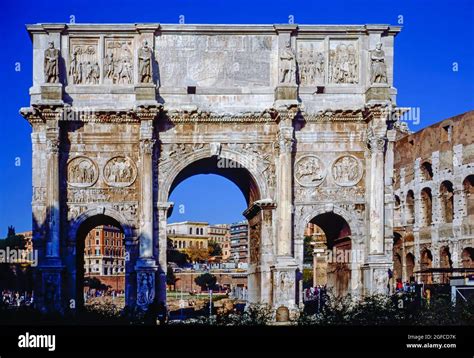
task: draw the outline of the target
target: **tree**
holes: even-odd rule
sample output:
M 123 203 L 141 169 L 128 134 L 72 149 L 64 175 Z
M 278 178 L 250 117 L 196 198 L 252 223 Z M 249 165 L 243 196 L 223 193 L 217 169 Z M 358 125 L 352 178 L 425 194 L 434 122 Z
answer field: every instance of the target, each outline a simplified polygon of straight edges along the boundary
M 96 277 L 88 277 L 84 279 L 84 286 L 91 288 L 90 289 L 102 290 L 106 290 L 111 286 L 108 286 L 105 284 L 101 282 L 101 280 Z
M 211 256 L 221 256 L 222 254 L 222 249 L 218 242 L 212 241 L 210 241 L 208 245 L 208 249 L 210 257 Z
M 201 287 L 202 290 L 211 289 L 215 287 L 217 280 L 216 276 L 213 275 L 209 273 L 204 273 L 197 277 L 194 280 L 197 285 Z
M 172 240 L 168 239 L 167 240 L 167 262 L 173 262 L 177 264 L 178 266 L 182 266 L 188 262 L 188 258 L 186 254 L 179 251 L 179 250 L 175 249 L 173 245 Z
M 201 248 L 195 245 L 188 247 L 185 252 L 191 262 L 201 262 L 206 261 L 209 257 L 209 252 L 206 248 Z

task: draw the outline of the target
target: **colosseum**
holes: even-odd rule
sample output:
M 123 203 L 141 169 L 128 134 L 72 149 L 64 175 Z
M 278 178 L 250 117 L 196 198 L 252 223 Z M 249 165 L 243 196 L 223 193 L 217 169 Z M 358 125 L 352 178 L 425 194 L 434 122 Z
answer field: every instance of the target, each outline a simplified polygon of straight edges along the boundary
M 464 268 L 474 268 L 474 132 L 468 129 L 474 125 L 474 110 L 466 113 L 444 120 L 414 133 L 400 134 L 395 146 L 394 178 L 395 206 L 394 214 L 393 275 L 395 280 L 400 279 L 404 282 L 416 280 L 426 283 L 448 283 L 448 273 Z

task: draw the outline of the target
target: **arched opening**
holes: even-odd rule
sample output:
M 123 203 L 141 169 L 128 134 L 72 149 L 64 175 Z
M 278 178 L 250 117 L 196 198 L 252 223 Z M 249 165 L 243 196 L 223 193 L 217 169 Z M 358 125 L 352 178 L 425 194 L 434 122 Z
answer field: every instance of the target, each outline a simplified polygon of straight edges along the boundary
M 243 216 L 243 212 L 256 201 L 260 199 L 260 189 L 253 175 L 241 164 L 229 159 L 225 159 L 216 156 L 197 160 L 184 167 L 175 177 L 171 177 L 167 200 L 174 203 L 174 207 L 167 220 L 167 301 L 172 314 L 180 314 L 177 304 L 179 302 L 191 310 L 198 309 L 200 301 L 207 305 L 210 290 L 216 295 L 226 295 L 242 303 L 259 297 L 261 280 L 256 268 L 260 260 L 261 234 L 261 222 Z M 200 278 L 209 273 L 215 281 L 204 284 Z
M 449 269 L 450 269 L 454 266 L 452 266 L 451 254 L 448 246 L 444 246 L 440 248 L 440 268 Z M 449 278 L 448 274 L 443 274 L 441 279 L 441 283 L 445 284 L 449 283 Z
M 397 195 L 395 195 L 394 200 L 394 226 L 397 227 L 401 226 L 401 201 L 399 196 Z
M 100 304 L 112 302 L 119 307 L 125 306 L 125 294 L 126 260 L 124 227 L 115 219 L 107 215 L 99 214 L 87 219 L 80 225 L 76 235 L 76 286 L 78 309 L 89 303 Z
M 351 232 L 349 225 L 343 217 L 333 212 L 328 212 L 315 216 L 309 223 L 305 232 L 305 246 L 313 247 L 313 286 L 318 287 L 323 287 L 330 293 L 338 297 L 342 297 L 350 292 L 351 272 L 352 255 Z
M 426 187 L 422 189 L 421 194 L 421 209 L 423 217 L 423 222 L 425 226 L 430 226 L 432 223 L 432 198 L 431 189 Z
M 410 282 L 414 282 L 415 280 L 414 276 L 415 258 L 413 254 L 412 253 L 408 253 L 406 256 L 406 273 L 408 278 Z
M 463 186 L 465 198 L 465 211 L 467 216 L 474 216 L 474 175 L 470 175 L 465 178 L 463 182 Z
M 403 245 L 403 241 L 400 234 L 395 232 L 394 234 L 393 243 L 393 277 L 395 282 L 402 281 L 402 275 L 403 277 L 402 270 L 402 259 Z
M 421 271 L 424 271 L 432 268 L 432 263 L 433 259 L 432 254 L 430 250 L 425 248 L 426 249 L 423 249 L 421 253 L 420 266 Z M 425 272 L 421 274 L 421 281 L 425 283 L 426 284 L 431 284 L 432 282 L 432 273 L 425 273 Z
M 433 176 L 433 172 L 431 163 L 427 161 L 426 161 L 421 164 L 420 168 L 423 179 L 427 181 L 432 180 Z
M 443 181 L 440 186 L 440 195 L 441 213 L 443 222 L 447 223 L 451 223 L 453 220 L 453 209 L 454 201 L 453 184 L 449 181 Z
M 463 249 L 461 259 L 462 257 L 462 267 L 465 268 L 474 268 L 474 248 L 470 247 L 466 247 L 468 248 Z
M 411 225 L 415 223 L 414 206 L 415 206 L 414 193 L 412 190 L 409 190 L 406 197 L 405 208 L 406 221 L 408 225 Z

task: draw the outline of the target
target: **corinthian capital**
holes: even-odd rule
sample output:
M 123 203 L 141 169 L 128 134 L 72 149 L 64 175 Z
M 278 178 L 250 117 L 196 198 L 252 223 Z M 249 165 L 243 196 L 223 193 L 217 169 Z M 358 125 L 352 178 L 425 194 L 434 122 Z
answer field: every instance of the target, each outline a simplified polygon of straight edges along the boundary
M 284 128 L 280 128 L 280 130 L 278 134 L 278 142 L 280 153 L 291 153 L 293 148 L 294 139 L 293 138 L 293 127 L 282 127 Z
M 367 145 L 371 152 L 383 152 L 385 147 L 386 139 L 385 135 L 378 133 L 377 134 L 373 127 L 369 127 L 367 131 Z
M 155 139 L 150 139 L 146 138 L 148 139 L 141 139 L 140 142 L 140 150 L 145 154 L 152 154 L 153 152 L 153 148 L 156 141 Z

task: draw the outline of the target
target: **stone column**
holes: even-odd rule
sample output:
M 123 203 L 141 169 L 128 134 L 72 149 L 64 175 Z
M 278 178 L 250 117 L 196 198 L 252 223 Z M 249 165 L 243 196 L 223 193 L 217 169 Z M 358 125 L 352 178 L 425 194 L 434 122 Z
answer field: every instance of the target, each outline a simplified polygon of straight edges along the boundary
M 384 184 L 384 155 L 385 141 L 384 128 L 380 129 L 373 128 L 369 130 L 368 143 L 370 151 L 370 200 L 369 204 L 370 212 L 370 226 L 369 254 L 384 254 L 384 248 Z
M 273 302 L 277 307 L 284 306 L 291 309 L 295 306 L 296 288 L 296 272 L 297 266 L 296 261 L 293 256 L 292 211 L 292 179 L 293 171 L 292 154 L 294 142 L 294 129 L 292 125 L 292 121 L 296 113 L 292 110 L 282 110 L 280 114 L 279 130 L 278 134 L 279 154 L 277 159 L 278 177 L 278 199 L 276 212 L 277 216 L 277 227 L 276 264 L 272 267 L 273 275 Z
M 139 244 L 139 256 L 135 268 L 137 275 L 137 305 L 144 310 L 155 299 L 157 274 L 156 276 L 157 268 L 153 247 L 153 215 L 154 211 L 153 204 L 153 156 L 155 140 L 154 138 L 153 121 L 157 113 L 156 108 L 141 108 L 137 110 L 137 116 L 141 119 L 140 136 L 140 161 L 141 195 L 140 221 Z
M 50 262 L 58 263 L 60 255 L 60 198 L 59 175 L 59 160 L 60 138 L 58 117 L 56 119 L 54 113 L 48 113 L 47 120 L 46 136 L 47 152 L 47 191 L 48 231 L 48 239 L 46 243 L 46 256 Z
M 63 271 L 64 267 L 61 258 L 61 245 L 60 236 L 61 232 L 60 209 L 60 171 L 59 167 L 60 149 L 60 135 L 59 122 L 62 112 L 62 107 L 53 108 L 49 106 L 41 109 L 41 114 L 46 124 L 46 157 L 47 161 L 46 166 L 46 218 L 45 223 L 47 234 L 44 238 L 44 257 L 40 259 L 40 264 L 38 268 L 39 275 L 37 285 L 39 289 L 35 298 L 37 307 L 44 311 L 51 312 L 63 312 L 65 300 L 63 289 Z
M 157 257 L 158 271 L 157 278 L 158 276 L 157 295 L 160 302 L 166 302 L 166 294 L 167 256 L 167 224 L 168 212 L 173 206 L 173 202 L 158 202 L 157 208 L 158 212 L 158 241 L 155 245 L 156 251 L 155 257 Z
M 377 107 L 371 109 L 370 120 L 367 130 L 367 144 L 369 151 L 369 166 L 367 176 L 369 185 L 368 190 L 369 220 L 369 240 L 367 261 L 363 268 L 364 292 L 370 294 L 378 293 L 383 294 L 388 292 L 388 271 L 393 265 L 392 258 L 389 254 L 390 250 L 385 250 L 385 239 L 393 235 L 393 231 L 385 234 L 385 211 L 386 207 L 385 186 L 385 154 L 387 126 L 386 123 L 388 113 L 385 107 Z
M 277 256 L 292 256 L 292 224 L 291 226 L 292 218 L 292 150 L 294 141 L 293 136 L 294 128 L 287 123 L 280 122 L 279 135 L 279 154 L 278 158 L 279 176 L 279 198 L 277 210 L 278 224 L 278 229 Z

